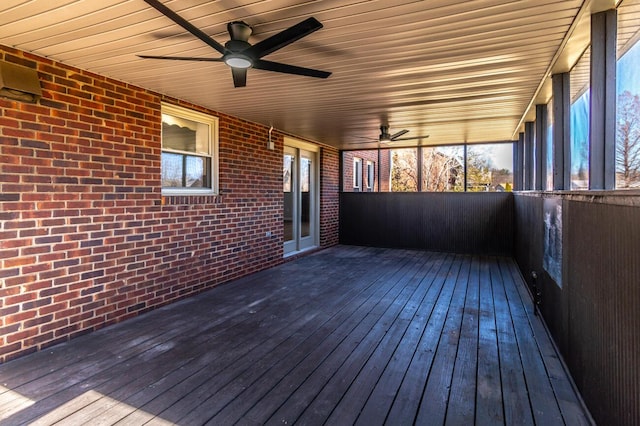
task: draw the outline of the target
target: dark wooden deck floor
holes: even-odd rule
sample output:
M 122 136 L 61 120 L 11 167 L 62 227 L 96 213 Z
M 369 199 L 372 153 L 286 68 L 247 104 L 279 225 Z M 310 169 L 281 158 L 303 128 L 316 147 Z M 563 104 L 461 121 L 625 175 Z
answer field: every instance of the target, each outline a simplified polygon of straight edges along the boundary
M 511 259 L 409 251 L 339 246 L 284 264 L 126 322 L 0 366 L 0 418 L 4 424 L 170 424 L 291 424 L 492 425 L 496 424 L 527 425 L 589 424 L 541 322 L 532 313 L 531 302 Z

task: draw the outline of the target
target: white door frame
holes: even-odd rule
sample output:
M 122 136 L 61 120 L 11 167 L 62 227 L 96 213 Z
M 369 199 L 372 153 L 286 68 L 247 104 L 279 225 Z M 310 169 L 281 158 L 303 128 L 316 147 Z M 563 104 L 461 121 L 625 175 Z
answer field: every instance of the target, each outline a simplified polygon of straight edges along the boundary
M 292 191 L 294 195 L 294 199 L 292 213 L 293 219 L 293 240 L 284 242 L 284 257 L 319 246 L 319 212 L 320 196 L 319 174 L 319 156 L 320 148 L 316 145 L 311 144 L 291 138 L 285 136 L 284 141 L 284 154 L 289 154 L 293 155 L 295 159 L 291 177 Z M 310 181 L 309 189 L 310 195 L 309 204 L 309 235 L 301 238 L 301 218 L 302 196 L 300 189 L 300 176 L 302 160 L 303 157 L 311 160 Z

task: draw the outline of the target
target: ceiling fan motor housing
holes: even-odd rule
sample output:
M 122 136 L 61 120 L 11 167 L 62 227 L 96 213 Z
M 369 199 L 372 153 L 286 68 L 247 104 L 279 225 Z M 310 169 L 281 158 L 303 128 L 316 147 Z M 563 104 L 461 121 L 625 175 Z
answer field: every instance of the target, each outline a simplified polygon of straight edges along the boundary
M 227 24 L 227 29 L 231 39 L 231 41 L 240 41 L 244 42 L 248 44 L 248 40 L 252 33 L 252 27 L 246 23 L 242 21 L 235 21 Z
M 388 126 L 382 125 L 380 127 L 380 131 L 381 133 L 379 137 L 379 141 L 384 142 L 390 141 L 391 139 L 391 135 L 390 135 L 388 130 Z

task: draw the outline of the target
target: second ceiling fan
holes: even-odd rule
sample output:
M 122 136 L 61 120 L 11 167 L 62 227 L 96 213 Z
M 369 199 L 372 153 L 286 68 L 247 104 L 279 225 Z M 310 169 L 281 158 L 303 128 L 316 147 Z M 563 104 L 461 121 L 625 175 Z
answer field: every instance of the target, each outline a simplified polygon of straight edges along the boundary
M 169 60 L 192 61 L 223 62 L 230 67 L 235 87 L 246 87 L 247 69 L 252 68 L 275 72 L 320 78 L 328 78 L 332 72 L 323 71 L 270 61 L 261 58 L 296 41 L 322 28 L 322 24 L 312 17 L 284 30 L 253 45 L 248 42 L 253 30 L 248 24 L 239 21 L 228 23 L 227 29 L 231 38 L 224 46 L 183 18 L 158 0 L 144 0 L 151 6 L 180 26 L 223 55 L 219 58 L 139 55 L 140 58 Z
M 380 134 L 377 141 L 381 143 L 390 143 L 399 141 L 416 140 L 421 139 L 425 139 L 429 137 L 429 135 L 422 136 L 418 136 L 402 138 L 401 137 L 409 132 L 410 130 L 404 129 L 393 134 L 389 133 L 389 125 L 380 125 Z M 377 139 L 370 138 L 362 138 L 367 139 L 373 142 Z

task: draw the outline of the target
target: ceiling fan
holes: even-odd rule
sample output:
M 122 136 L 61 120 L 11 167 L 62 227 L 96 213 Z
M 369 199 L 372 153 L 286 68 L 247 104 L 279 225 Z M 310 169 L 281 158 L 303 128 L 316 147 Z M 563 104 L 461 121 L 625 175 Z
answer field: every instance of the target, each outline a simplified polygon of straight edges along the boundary
M 389 125 L 380 125 L 380 134 L 377 141 L 381 143 L 390 143 L 398 141 L 405 141 L 410 140 L 425 139 L 429 137 L 429 135 L 423 136 L 419 136 L 403 138 L 400 137 L 404 135 L 410 130 L 404 129 L 393 134 L 389 133 Z M 372 143 L 377 140 L 370 138 L 364 138 L 369 139 Z
M 263 57 L 292 43 L 324 27 L 313 16 L 303 21 L 253 45 L 248 42 L 253 30 L 247 23 L 238 21 L 229 23 L 227 27 L 230 37 L 224 46 L 180 16 L 158 0 L 144 0 L 148 4 L 223 55 L 217 58 L 138 55 L 140 58 L 189 61 L 223 62 L 230 67 L 235 87 L 246 87 L 247 70 L 251 68 L 318 78 L 328 78 L 332 72 L 323 71 L 275 62 L 262 59 Z

